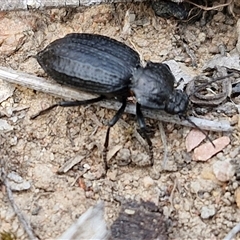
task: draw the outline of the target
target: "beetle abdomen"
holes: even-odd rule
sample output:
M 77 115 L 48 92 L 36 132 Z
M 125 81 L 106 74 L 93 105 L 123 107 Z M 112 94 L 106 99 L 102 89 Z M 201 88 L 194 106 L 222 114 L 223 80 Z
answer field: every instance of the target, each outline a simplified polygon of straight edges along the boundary
M 140 63 L 139 55 L 134 50 L 122 43 L 104 36 L 92 34 L 83 34 L 75 33 L 67 35 L 63 38 L 57 40 L 48 45 L 44 50 L 37 54 L 37 60 L 44 70 L 55 80 L 60 83 L 76 87 L 84 91 L 105 95 L 114 95 L 128 92 L 128 88 L 133 71 Z

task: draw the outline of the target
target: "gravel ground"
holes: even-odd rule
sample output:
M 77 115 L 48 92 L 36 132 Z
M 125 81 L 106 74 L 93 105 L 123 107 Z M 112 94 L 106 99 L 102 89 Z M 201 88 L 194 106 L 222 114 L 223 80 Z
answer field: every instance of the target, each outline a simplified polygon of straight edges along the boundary
M 154 120 L 147 119 L 147 123 L 152 126 L 153 134 L 152 138 L 155 163 L 154 167 L 141 167 L 141 160 L 146 157 L 147 151 L 133 135 L 137 126 L 134 116 L 125 114 L 122 119 L 111 131 L 109 150 L 118 153 L 109 161 L 110 169 L 105 178 L 96 179 L 102 171 L 103 165 L 101 157 L 106 130 L 106 121 L 112 117 L 115 112 L 93 105 L 84 107 L 58 108 L 34 120 L 30 120 L 31 115 L 59 100 L 55 97 L 15 85 L 14 93 L 0 105 L 0 113 L 10 126 L 9 131 L 0 131 L 0 155 L 7 171 L 16 173 L 32 186 L 27 190 L 14 192 L 15 202 L 30 222 L 35 233 L 41 239 L 56 239 L 85 211 L 100 199 L 105 202 L 105 219 L 110 226 L 117 217 L 120 210 L 119 202 L 114 200 L 119 196 L 128 199 L 144 200 L 153 202 L 161 209 L 168 222 L 168 239 L 221 239 L 240 221 L 239 208 L 239 183 L 234 176 L 224 182 L 218 181 L 212 172 L 212 165 L 218 161 L 232 160 L 236 163 L 239 159 L 239 133 L 209 133 L 212 140 L 221 136 L 230 136 L 231 143 L 221 152 L 206 162 L 191 161 L 191 153 L 186 152 L 185 139 L 191 128 L 165 123 L 163 125 L 167 140 L 168 159 L 165 171 L 162 167 L 164 148 L 160 138 L 159 123 Z M 173 59 L 183 63 L 197 75 L 204 64 L 219 52 L 219 45 L 224 45 L 228 53 L 235 48 L 237 41 L 236 26 L 237 20 L 232 15 L 216 12 L 203 26 L 200 21 L 193 23 L 180 23 L 175 20 L 155 17 L 153 11 L 143 4 L 116 4 L 96 6 L 85 9 L 81 8 L 74 10 L 67 9 L 39 11 L 1 13 L 0 30 L 0 65 L 40 76 L 46 76 L 43 71 L 32 56 L 54 40 L 72 32 L 83 32 L 103 34 L 124 42 L 138 51 L 145 60 L 158 61 Z M 0 192 L 0 231 L 14 232 L 18 239 L 28 239 L 23 230 L 7 199 L 5 187 Z M 79 163 L 64 174 L 57 174 L 58 169 L 67 161 L 73 159 L 79 159 Z M 181 37 L 194 54 L 197 66 L 192 67 L 192 61 L 182 43 Z M 125 13 L 130 8 L 130 17 L 135 17 L 128 28 Z M 130 159 L 133 161 L 130 165 L 120 166 L 119 162 Z M 234 116 L 222 115 L 231 120 Z M 239 233 L 236 238 L 240 238 Z

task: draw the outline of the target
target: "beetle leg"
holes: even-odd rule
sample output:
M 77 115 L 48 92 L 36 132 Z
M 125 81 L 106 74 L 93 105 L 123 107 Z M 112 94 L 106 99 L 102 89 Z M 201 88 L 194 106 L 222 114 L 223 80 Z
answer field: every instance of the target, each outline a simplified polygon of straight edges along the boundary
M 151 166 L 153 166 L 154 162 L 153 157 L 153 152 L 152 143 L 149 137 L 146 132 L 146 126 L 145 122 L 144 117 L 141 110 L 141 106 L 138 102 L 136 105 L 136 110 L 137 120 L 140 127 L 141 131 L 142 132 L 145 139 L 146 140 L 149 147 L 149 151 L 150 157 Z
M 107 161 L 107 154 L 108 150 L 109 140 L 110 131 L 111 127 L 113 127 L 121 117 L 124 112 L 125 109 L 127 104 L 127 100 L 126 98 L 122 100 L 122 105 L 115 115 L 114 116 L 108 123 L 108 127 L 105 139 L 103 154 L 103 158 L 105 166 L 106 172 L 108 168 Z
M 36 114 L 30 117 L 30 119 L 34 119 L 41 115 L 42 115 L 48 112 L 52 109 L 58 106 L 65 107 L 70 107 L 75 106 L 86 105 L 101 101 L 102 100 L 106 97 L 102 96 L 99 96 L 99 97 L 87 100 L 79 101 L 63 101 L 50 106 L 50 107 L 47 108 L 40 111 Z

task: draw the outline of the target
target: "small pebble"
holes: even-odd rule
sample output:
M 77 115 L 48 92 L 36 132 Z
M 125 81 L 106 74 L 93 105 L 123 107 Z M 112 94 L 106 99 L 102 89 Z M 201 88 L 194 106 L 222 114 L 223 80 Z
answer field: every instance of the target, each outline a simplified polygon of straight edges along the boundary
M 200 34 L 199 32 L 198 39 L 202 44 L 206 39 L 206 34 L 204 32 L 201 32 Z
M 6 222 L 11 222 L 11 224 L 15 216 L 15 212 L 11 209 L 9 209 L 6 213 L 5 218 Z
M 152 187 L 154 185 L 154 181 L 151 177 L 147 176 L 143 178 L 143 186 L 146 188 Z
M 125 209 L 124 212 L 129 215 L 131 215 L 135 214 L 135 210 L 131 209 Z
M 213 172 L 217 179 L 222 182 L 226 182 L 230 180 L 231 180 L 235 173 L 235 171 L 233 165 L 227 160 L 225 161 L 218 161 L 213 164 Z
M 194 193 L 199 193 L 197 192 L 201 190 L 201 186 L 199 182 L 193 181 L 190 183 L 191 192 Z
M 229 156 L 232 158 L 230 159 L 234 159 L 239 153 L 240 152 L 240 148 L 238 148 L 240 147 L 236 148 L 231 151 L 230 150 Z
M 185 201 L 183 205 L 184 210 L 186 211 L 190 211 L 191 207 L 192 207 L 192 203 L 191 205 L 190 201 L 186 200 Z
M 207 166 L 205 167 L 204 167 L 201 173 L 201 177 L 204 179 L 209 180 L 216 182 L 218 182 L 218 181 L 215 176 L 213 172 L 212 167 Z
M 232 186 L 235 191 L 237 189 L 239 185 L 238 182 L 233 182 Z
M 118 171 L 116 170 L 114 170 L 108 173 L 108 175 L 109 179 L 113 181 L 116 181 L 117 177 L 117 175 Z
M 83 166 L 86 170 L 90 170 L 91 168 L 89 164 L 85 163 Z
M 208 205 L 210 206 L 206 206 L 202 207 L 201 212 L 201 218 L 203 219 L 207 219 L 215 215 L 216 214 L 216 210 L 214 206 L 212 205 Z
M 31 186 L 30 182 L 29 182 L 25 180 L 20 176 L 16 173 L 15 172 L 11 172 L 8 174 L 9 182 L 9 183 L 11 190 L 18 191 L 26 190 L 30 189 Z
M 6 132 L 14 130 L 12 129 L 14 128 L 10 125 L 8 123 L 6 120 L 0 119 L 0 131 L 5 131 Z

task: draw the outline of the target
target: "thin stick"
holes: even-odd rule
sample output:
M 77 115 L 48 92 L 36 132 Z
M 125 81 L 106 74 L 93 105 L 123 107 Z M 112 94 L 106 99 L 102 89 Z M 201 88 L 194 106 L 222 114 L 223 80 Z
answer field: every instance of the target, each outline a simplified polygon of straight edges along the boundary
M 36 90 L 51 94 L 68 100 L 72 99 L 80 101 L 93 98 L 97 96 L 71 88 L 58 84 L 56 82 L 37 77 L 32 75 L 21 72 L 15 71 L 8 68 L 0 67 L 0 79 L 16 84 Z M 193 117 L 189 117 L 189 119 L 202 129 L 207 130 L 220 132 L 225 131 L 233 131 L 234 129 L 227 120 L 214 120 L 214 121 Z M 163 111 L 154 110 L 150 109 L 143 109 L 144 116 L 154 119 L 166 122 L 192 127 L 192 125 L 186 120 L 181 120 L 178 116 L 169 114 Z M 103 101 L 94 104 L 110 109 L 119 110 L 121 103 L 111 100 Z M 126 108 L 125 112 L 132 114 L 135 114 L 136 108 L 134 104 L 129 104 Z
M 167 141 L 165 133 L 162 122 L 160 121 L 159 120 L 158 125 L 161 137 L 162 145 L 163 143 L 164 153 L 162 166 L 164 170 L 165 169 L 168 158 L 167 157 L 168 152 L 167 147 Z
M 17 205 L 16 204 L 14 200 L 12 192 L 6 175 L 5 169 L 2 167 L 0 170 L 1 170 L 1 174 L 3 182 L 6 188 L 7 196 L 11 206 L 13 209 L 19 220 L 19 221 L 22 225 L 30 240 L 35 240 L 39 239 L 35 237 L 29 222 L 27 220 L 21 212 Z
M 240 230 L 240 223 L 238 223 L 227 235 L 223 240 L 229 240 L 233 239 L 233 238 Z
M 141 2 L 141 0 L 113 0 L 106 1 L 102 0 L 86 0 L 84 1 L 78 0 L 33 0 L 29 1 L 23 0 L 9 0 L 5 1 L 1 1 L 0 10 L 1 11 L 21 10 L 38 9 L 56 8 L 69 7 L 89 6 L 91 5 L 103 3 L 112 3 L 123 2 L 125 3 L 130 2 L 128 3 L 135 2 Z

